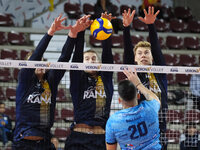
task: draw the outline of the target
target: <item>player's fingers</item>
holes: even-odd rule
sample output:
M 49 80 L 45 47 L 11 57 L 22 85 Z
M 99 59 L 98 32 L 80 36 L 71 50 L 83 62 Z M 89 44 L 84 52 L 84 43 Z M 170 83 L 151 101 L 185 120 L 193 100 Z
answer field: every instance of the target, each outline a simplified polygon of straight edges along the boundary
M 131 16 L 132 18 L 135 14 L 135 10 L 133 10 L 131 14 Z
M 145 16 L 147 16 L 147 12 L 145 8 L 144 11 Z
M 116 19 L 116 16 L 112 17 L 110 18 L 112 19 Z
M 70 26 L 65 26 L 64 29 L 71 29 L 72 27 L 72 25 L 68 25 Z
M 128 15 L 130 15 L 131 11 L 130 7 L 128 10 Z
M 65 17 L 61 19 L 60 22 L 62 22 L 68 18 L 66 17 Z
M 59 21 L 62 16 L 62 13 L 57 17 L 58 19 Z
M 135 67 L 134 70 L 135 75 L 137 75 L 137 72 Z
M 124 9 L 124 14 L 127 15 L 127 11 L 125 10 Z
M 127 76 L 125 77 L 129 78 L 129 74 L 127 70 L 125 69 L 124 68 L 123 73 Z
M 154 14 L 154 8 L 153 6 L 151 10 L 153 10 L 151 12 L 153 16 Z
M 87 21 L 91 16 L 92 15 L 87 15 L 86 17 Z
M 149 6 L 148 10 L 148 14 L 151 14 L 151 7 Z
M 159 14 L 160 10 L 159 10 L 155 13 L 155 17 Z

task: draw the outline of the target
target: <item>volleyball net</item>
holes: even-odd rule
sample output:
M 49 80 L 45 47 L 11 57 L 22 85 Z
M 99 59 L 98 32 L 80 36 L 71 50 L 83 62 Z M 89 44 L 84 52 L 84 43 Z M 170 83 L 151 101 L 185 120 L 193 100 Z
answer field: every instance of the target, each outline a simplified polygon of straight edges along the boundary
M 67 70 L 59 85 L 57 98 L 56 99 L 57 103 L 55 113 L 55 120 L 51 132 L 60 141 L 59 147 L 63 150 L 65 140 L 69 134 L 70 126 L 73 121 L 73 106 L 69 89 L 69 70 L 83 70 L 110 71 L 114 72 L 113 78 L 114 88 L 114 93 L 111 105 L 111 114 L 117 111 L 122 109 L 122 105 L 118 103 L 117 83 L 125 77 L 122 73 L 124 69 L 131 68 L 132 70 L 136 69 L 137 72 L 146 73 L 167 74 L 168 90 L 167 94 L 168 96 L 168 110 L 165 115 L 166 116 L 167 126 L 166 137 L 168 145 L 168 149 L 171 150 L 179 149 L 181 142 L 186 141 L 189 136 L 187 135 L 193 136 L 191 132 L 191 127 L 197 134 L 197 138 L 199 141 L 200 123 L 200 112 L 199 108 L 200 98 L 200 77 L 200 67 L 193 67 L 171 66 L 144 66 L 136 65 L 114 64 L 95 64 L 73 63 L 55 62 L 35 61 L 13 60 L 0 60 L 0 99 L 5 105 L 5 113 L 10 117 L 12 124 L 12 129 L 14 128 L 16 116 L 15 109 L 15 105 L 17 80 L 18 73 L 21 68 L 33 68 L 54 69 Z M 184 142 L 184 144 L 193 147 L 198 146 L 194 139 L 193 143 Z M 7 147 L 10 147 L 12 143 L 11 139 L 8 138 L 8 142 Z M 0 147 L 4 147 L 3 142 L 0 142 Z

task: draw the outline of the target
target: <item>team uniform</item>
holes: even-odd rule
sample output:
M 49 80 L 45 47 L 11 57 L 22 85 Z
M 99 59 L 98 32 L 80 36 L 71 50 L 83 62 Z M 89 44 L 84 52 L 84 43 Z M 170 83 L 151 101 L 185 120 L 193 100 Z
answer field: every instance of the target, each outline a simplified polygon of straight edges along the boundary
M 111 102 L 113 93 L 113 72 L 98 72 L 98 76 L 94 78 L 89 74 L 83 71 L 70 70 L 70 91 L 72 98 L 74 109 L 74 122 L 72 125 L 72 130 L 70 135 L 67 139 L 65 145 L 66 150 L 76 149 L 78 150 L 82 149 L 101 150 L 106 149 L 105 144 L 105 134 L 97 134 L 82 132 L 73 131 L 74 127 L 78 124 L 85 124 L 89 126 L 100 126 L 105 129 L 106 122 L 109 117 L 110 109 Z M 84 35 L 84 31 L 78 34 L 76 43 L 75 50 L 73 57 L 72 62 L 83 62 Z M 111 40 L 110 38 L 102 42 L 103 46 L 102 59 L 102 63 L 113 64 L 113 58 L 111 50 Z
M 16 123 L 14 132 L 13 145 L 13 149 L 19 150 L 17 149 L 42 150 L 46 149 L 54 148 L 53 144 L 50 144 L 51 135 L 50 134 L 50 130 L 53 125 L 56 102 L 57 91 L 58 85 L 63 76 L 65 72 L 64 70 L 50 70 L 45 73 L 44 78 L 44 82 L 40 82 L 35 74 L 35 69 L 26 69 L 24 68 L 20 70 L 18 77 L 18 84 L 16 94 Z M 46 33 L 36 48 L 29 60 L 34 61 L 40 61 L 52 37 Z M 70 58 L 67 52 L 69 52 L 73 50 L 75 39 L 68 37 L 68 38 L 62 50 L 62 53 L 58 60 L 60 62 L 67 62 Z M 25 140 L 24 138 L 30 136 L 43 137 L 43 140 L 38 141 L 32 140 Z
M 138 73 L 138 77 L 139 77 L 143 85 L 149 89 L 156 94 L 161 101 L 161 108 L 159 114 L 159 123 L 161 135 L 161 142 L 163 146 L 163 148 L 166 147 L 167 141 L 166 136 L 165 138 L 166 126 L 166 116 L 168 108 L 167 99 L 167 78 L 166 74 L 143 73 L 142 73 Z M 162 54 L 159 42 L 154 24 L 150 24 L 149 26 L 148 24 L 150 42 L 151 44 L 151 50 L 153 58 L 154 64 L 152 65 L 166 66 L 165 60 L 163 54 Z M 123 34 L 124 34 L 124 64 L 134 64 L 134 60 L 135 56 L 134 57 L 133 47 L 130 34 L 130 27 L 126 27 Z M 140 97 L 138 101 L 139 103 L 143 100 L 145 100 L 145 96 L 140 93 Z
M 112 144 L 119 143 L 120 146 L 122 150 L 159 150 L 161 149 L 160 140 L 159 142 L 160 133 L 158 116 L 158 112 L 160 108 L 160 104 L 157 100 L 153 100 L 149 101 L 143 100 L 139 105 L 118 111 L 109 118 L 106 125 L 106 141 L 108 144 Z

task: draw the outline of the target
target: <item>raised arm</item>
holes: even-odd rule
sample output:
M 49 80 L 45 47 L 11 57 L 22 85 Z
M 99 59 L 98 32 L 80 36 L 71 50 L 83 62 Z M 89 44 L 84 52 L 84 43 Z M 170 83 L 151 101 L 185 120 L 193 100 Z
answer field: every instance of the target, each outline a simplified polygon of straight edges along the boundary
M 63 29 L 67 29 L 71 28 L 69 27 L 64 26 L 60 23 L 63 22 L 66 18 L 61 19 L 62 15 L 61 15 L 55 19 L 47 33 L 46 33 L 37 46 L 35 50 L 31 56 L 30 56 L 29 60 L 34 61 L 41 61 L 42 58 L 45 51 L 46 50 L 49 43 L 52 37 L 56 31 Z M 31 79 L 35 69 L 21 69 L 20 73 L 19 74 L 19 82 L 27 82 L 27 85 L 30 81 L 30 79 Z
M 81 22 L 82 21 L 84 20 L 80 19 L 72 26 L 70 25 L 68 28 L 70 29 L 67 40 L 62 49 L 62 51 L 61 55 L 58 60 L 58 62 L 68 62 L 70 60 L 74 47 L 75 44 L 78 39 L 77 34 L 78 36 L 79 32 L 83 30 L 84 28 L 82 27 L 86 25 Z M 58 84 L 64 75 L 65 71 L 66 70 L 52 70 L 51 72 L 53 76 L 53 81 L 56 83 L 54 84 Z
M 125 10 L 124 11 L 123 15 L 122 13 L 123 19 L 123 24 L 125 28 L 124 29 L 123 33 L 124 49 L 123 63 L 126 64 L 134 64 L 134 57 L 133 46 L 130 33 L 130 25 L 132 22 L 135 14 L 135 10 L 132 11 L 132 13 L 131 13 L 131 9 L 129 9 L 128 12 Z
M 140 80 L 138 76 L 137 75 L 136 69 L 134 72 L 130 69 L 126 70 L 124 70 L 124 74 L 127 76 L 128 80 L 130 80 L 141 93 L 145 96 L 146 100 L 154 100 L 154 99 L 158 101 L 160 104 L 160 101 L 158 97 L 150 90 L 143 85 Z
M 102 63 L 113 64 L 113 58 L 111 46 L 112 46 L 111 43 L 112 43 L 111 38 L 110 36 L 108 39 L 102 41 L 102 48 L 103 46 L 102 56 L 101 61 L 102 59 Z M 103 13 L 101 15 L 102 18 L 105 18 L 109 20 L 110 22 L 113 18 L 114 19 L 117 17 L 113 17 L 111 13 L 107 14 L 107 12 Z
M 140 17 L 138 17 L 141 21 L 148 25 L 149 32 L 149 36 L 151 45 L 151 49 L 154 62 L 155 65 L 166 65 L 164 57 L 162 53 L 160 45 L 157 34 L 156 29 L 154 23 L 156 19 L 156 17 L 159 13 L 161 11 L 157 11 L 154 15 L 154 7 L 149 7 L 148 10 L 148 14 L 144 8 L 144 12 L 145 16 L 144 18 Z
M 70 59 L 72 52 L 74 46 L 75 38 L 74 38 L 69 35 L 67 38 L 67 39 L 62 49 L 61 55 L 58 60 L 58 62 L 68 62 Z M 67 19 L 66 18 L 65 16 L 63 19 L 61 19 L 62 15 L 61 15 L 55 19 L 50 28 L 48 31 L 48 34 L 52 36 L 53 36 L 55 32 L 63 29 L 70 29 L 70 30 L 74 27 L 70 25 L 66 27 L 67 26 L 62 25 L 62 22 Z
M 79 30 L 78 35 L 77 33 L 77 38 L 75 46 L 75 49 L 73 57 L 72 62 L 83 62 L 83 58 L 84 42 L 84 37 L 85 29 L 89 27 L 91 25 L 92 21 L 93 20 L 89 20 L 90 16 L 91 15 L 86 15 L 84 16 L 78 20 L 77 21 L 75 25 Z M 73 33 L 73 30 L 72 31 Z
M 57 17 L 51 25 L 51 26 L 48 31 L 47 34 L 45 34 L 41 41 L 39 43 L 32 55 L 29 60 L 36 60 L 40 61 L 51 39 L 55 32 L 63 29 L 69 29 L 70 27 L 63 26 L 61 23 L 67 18 L 65 17 L 61 19 L 62 15 L 62 14 L 58 17 Z

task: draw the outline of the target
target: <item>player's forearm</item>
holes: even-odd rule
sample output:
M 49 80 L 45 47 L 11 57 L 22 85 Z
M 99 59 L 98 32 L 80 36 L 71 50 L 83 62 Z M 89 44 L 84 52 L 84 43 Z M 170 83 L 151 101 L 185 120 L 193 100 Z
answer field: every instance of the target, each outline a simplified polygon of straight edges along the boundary
M 117 150 L 117 143 L 115 144 L 107 144 L 106 142 L 106 149 L 109 150 Z
M 124 31 L 123 32 L 124 49 L 123 63 L 126 64 L 134 64 L 133 58 L 134 58 L 133 48 L 130 32 L 130 25 L 129 27 L 125 27 Z
M 146 100 L 153 100 L 154 99 L 160 102 L 160 101 L 156 95 L 150 90 L 145 87 L 141 82 L 137 87 L 138 90 L 145 96 Z

